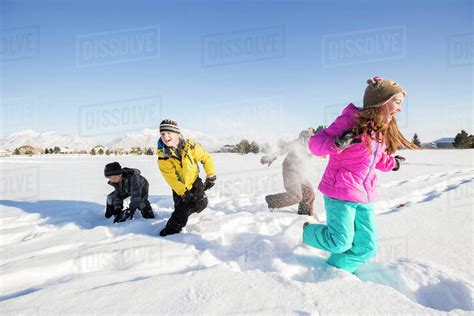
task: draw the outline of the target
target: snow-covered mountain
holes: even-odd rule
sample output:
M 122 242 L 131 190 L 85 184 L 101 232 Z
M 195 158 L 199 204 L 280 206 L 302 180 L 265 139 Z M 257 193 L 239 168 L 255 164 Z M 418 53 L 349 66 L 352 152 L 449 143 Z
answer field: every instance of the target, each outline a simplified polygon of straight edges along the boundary
M 127 134 L 126 136 L 114 139 L 110 142 L 106 144 L 107 147 L 112 149 L 117 148 L 122 148 L 127 149 L 132 147 L 149 148 L 149 147 L 154 148 L 156 147 L 156 141 L 159 136 L 159 131 L 152 129 L 145 129 L 137 133 Z
M 220 149 L 225 145 L 233 145 L 239 143 L 242 139 L 246 139 L 250 141 L 255 141 L 261 145 L 267 143 L 276 150 L 278 149 L 278 142 L 282 139 L 288 141 L 297 138 L 297 134 L 295 135 L 287 134 L 289 135 L 252 135 L 246 134 L 241 131 L 236 131 L 236 135 L 232 136 L 226 136 L 214 137 L 199 131 L 192 131 L 184 129 L 181 129 L 182 133 L 185 138 L 190 138 L 198 142 L 202 145 L 209 151 L 216 151 Z M 143 129 L 142 131 L 135 133 L 127 134 L 126 136 L 118 138 L 106 144 L 107 148 L 114 149 L 119 148 L 130 149 L 131 147 L 150 148 L 156 148 L 156 143 L 160 136 L 159 129 Z
M 115 139 L 106 145 L 111 149 L 116 148 L 123 148 L 128 149 L 132 147 L 151 148 L 155 148 L 160 135 L 159 129 L 145 129 L 139 132 L 128 134 L 123 137 Z M 193 139 L 203 145 L 207 150 L 212 151 L 216 150 L 220 148 L 225 144 L 224 140 L 217 139 L 206 134 L 201 132 L 192 131 L 186 130 L 182 130 L 184 137 Z
M 63 148 L 66 147 L 77 150 L 88 150 L 98 144 L 96 139 L 88 137 L 81 137 L 77 135 L 63 134 L 54 131 L 50 131 L 41 133 L 31 130 L 23 130 L 25 131 L 16 132 L 0 139 L 0 149 L 13 149 L 25 145 L 30 145 L 37 148 L 50 148 L 56 146 Z
M 40 134 L 32 130 L 24 130 L 24 131 L 13 133 L 5 137 L 0 139 L 0 148 L 5 149 L 11 149 L 25 145 L 29 144 L 33 144 Z
M 66 134 L 62 134 L 54 131 L 50 131 L 41 133 L 31 130 L 23 130 L 25 131 L 16 132 L 0 139 L 0 149 L 14 149 L 26 145 L 30 145 L 37 148 L 50 148 L 57 146 L 63 148 L 67 147 L 73 150 L 89 150 L 95 146 L 104 143 L 103 141 L 100 142 L 94 138 L 90 137 L 81 137 L 77 135 Z M 117 138 L 109 142 L 105 142 L 105 147 L 112 149 L 117 148 L 129 149 L 133 147 L 148 148 L 155 148 L 160 134 L 158 129 L 144 129 L 138 132 L 127 134 L 126 136 Z M 225 144 L 225 140 L 219 140 L 201 132 L 183 130 L 183 135 L 187 138 L 191 138 L 202 144 L 207 150 L 212 151 L 219 149 Z

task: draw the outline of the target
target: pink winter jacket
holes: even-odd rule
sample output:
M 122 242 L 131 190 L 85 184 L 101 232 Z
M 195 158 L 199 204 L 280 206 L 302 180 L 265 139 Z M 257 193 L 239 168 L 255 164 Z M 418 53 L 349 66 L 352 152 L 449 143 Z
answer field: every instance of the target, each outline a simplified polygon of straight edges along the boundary
M 356 125 L 356 116 L 360 110 L 356 106 L 351 103 L 345 108 L 340 116 L 327 128 L 318 132 L 317 134 L 311 137 L 308 143 L 310 151 L 317 156 L 324 156 L 329 155 L 330 159 L 318 188 L 324 195 L 333 198 L 352 202 L 363 203 L 370 203 L 375 198 L 376 194 L 377 178 L 375 172 L 375 168 L 385 172 L 391 171 L 396 166 L 396 162 L 393 156 L 388 155 L 385 151 L 386 147 L 385 144 L 372 141 L 372 154 L 367 148 L 365 136 L 362 137 L 362 142 L 354 144 L 343 150 L 339 149 L 334 143 L 335 138 Z

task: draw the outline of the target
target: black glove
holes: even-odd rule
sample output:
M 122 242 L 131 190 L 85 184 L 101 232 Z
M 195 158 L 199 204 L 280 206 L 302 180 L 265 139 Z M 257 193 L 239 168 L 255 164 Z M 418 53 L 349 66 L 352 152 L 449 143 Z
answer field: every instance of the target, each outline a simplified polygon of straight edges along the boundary
M 335 141 L 334 142 L 337 147 L 341 149 L 344 149 L 349 147 L 354 144 L 363 142 L 360 138 L 355 138 L 357 137 L 354 133 L 352 129 L 349 129 L 342 133 L 340 136 L 336 137 Z
M 194 195 L 191 191 L 186 191 L 183 197 L 182 198 L 182 202 L 186 203 L 184 204 L 189 204 L 194 202 L 196 201 L 196 197 Z
M 214 186 L 215 184 L 216 179 L 216 175 L 211 175 L 213 176 L 207 176 L 204 185 L 204 191 L 208 190 Z
M 116 215 L 114 219 L 114 223 L 123 222 L 129 219 L 133 219 L 134 212 L 133 212 L 128 208 L 124 210 L 120 210 L 120 213 Z
M 404 163 L 406 160 L 406 158 L 397 155 L 397 156 L 394 157 L 396 161 L 396 165 L 392 170 L 392 171 L 396 171 L 399 170 L 400 167 L 402 163 Z
M 115 215 L 113 223 L 115 223 L 123 221 L 122 219 L 122 215 L 123 213 L 122 208 L 116 208 L 115 211 Z

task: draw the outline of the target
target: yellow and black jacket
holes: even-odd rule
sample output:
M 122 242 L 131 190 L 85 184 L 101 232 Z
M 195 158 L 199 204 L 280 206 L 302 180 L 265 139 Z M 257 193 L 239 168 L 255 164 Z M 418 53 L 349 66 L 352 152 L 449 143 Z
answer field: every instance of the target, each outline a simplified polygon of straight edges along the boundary
M 161 137 L 157 144 L 158 166 L 165 180 L 176 194 L 183 196 L 187 190 L 191 189 L 195 181 L 199 175 L 199 162 L 203 164 L 206 175 L 209 176 L 215 174 L 214 163 L 209 153 L 200 145 L 194 141 L 181 139 L 177 149 L 170 148 L 163 144 Z

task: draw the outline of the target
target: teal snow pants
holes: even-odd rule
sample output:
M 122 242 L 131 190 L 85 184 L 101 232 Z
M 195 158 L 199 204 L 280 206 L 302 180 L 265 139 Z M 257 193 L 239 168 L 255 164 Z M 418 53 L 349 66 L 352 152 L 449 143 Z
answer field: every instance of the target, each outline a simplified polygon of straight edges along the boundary
M 324 196 L 324 201 L 327 218 L 327 225 L 315 224 L 307 225 L 303 231 L 303 242 L 316 248 L 325 250 L 332 253 L 328 259 L 328 264 L 351 272 L 356 271 L 359 266 L 369 259 L 375 256 L 377 247 L 377 231 L 374 210 L 372 204 L 363 204 L 335 199 Z

